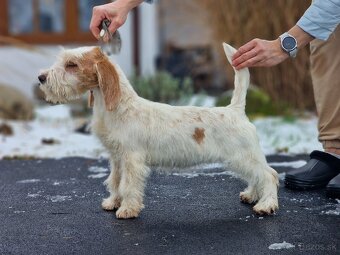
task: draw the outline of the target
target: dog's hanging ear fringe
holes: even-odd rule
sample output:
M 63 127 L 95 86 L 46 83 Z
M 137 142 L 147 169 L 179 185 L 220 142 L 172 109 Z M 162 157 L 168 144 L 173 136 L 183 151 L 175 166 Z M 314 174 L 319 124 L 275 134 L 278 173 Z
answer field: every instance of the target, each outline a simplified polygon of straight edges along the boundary
M 105 103 L 107 111 L 111 111 L 115 110 L 119 102 L 121 94 L 119 80 L 119 76 L 114 66 L 110 63 L 108 59 L 104 59 L 96 64 L 96 68 L 99 86 L 100 87 Z

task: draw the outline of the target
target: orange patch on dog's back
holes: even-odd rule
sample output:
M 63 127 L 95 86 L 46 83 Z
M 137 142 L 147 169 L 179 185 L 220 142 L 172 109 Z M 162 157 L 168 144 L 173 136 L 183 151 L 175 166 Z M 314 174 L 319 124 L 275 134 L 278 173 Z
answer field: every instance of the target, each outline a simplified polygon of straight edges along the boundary
M 203 128 L 195 128 L 195 131 L 193 135 L 192 136 L 195 141 L 199 144 L 201 144 L 203 141 L 205 137 L 205 129 Z

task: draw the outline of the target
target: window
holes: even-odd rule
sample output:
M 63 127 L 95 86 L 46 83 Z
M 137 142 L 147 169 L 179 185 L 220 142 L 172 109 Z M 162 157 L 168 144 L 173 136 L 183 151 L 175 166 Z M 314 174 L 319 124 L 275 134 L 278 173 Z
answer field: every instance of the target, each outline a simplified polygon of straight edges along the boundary
M 109 0 L 28 0 L 24 1 L 20 0 L 0 0 L 0 31 L 1 35 L 10 36 L 29 43 L 36 43 L 40 44 L 49 43 L 61 43 L 90 42 L 94 40 L 89 30 L 89 25 L 92 14 L 92 10 L 93 6 L 104 4 Z

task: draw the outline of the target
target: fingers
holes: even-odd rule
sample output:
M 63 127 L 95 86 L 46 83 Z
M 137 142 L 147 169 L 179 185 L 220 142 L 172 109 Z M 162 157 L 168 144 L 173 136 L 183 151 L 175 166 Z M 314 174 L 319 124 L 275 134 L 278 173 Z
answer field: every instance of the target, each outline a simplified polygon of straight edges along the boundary
M 105 17 L 105 15 L 99 7 L 94 7 L 93 9 L 92 16 L 90 24 L 90 30 L 94 36 L 95 37 L 98 39 L 99 39 L 99 35 L 101 28 L 101 23 L 102 21 Z
M 108 19 L 110 22 L 108 29 L 112 35 L 119 27 L 120 27 L 124 24 L 127 18 L 128 13 L 131 9 L 143 1 L 141 0 L 137 1 L 133 1 L 132 5 L 130 1 L 123 0 L 119 1 L 118 0 L 107 4 L 96 6 L 93 9 L 92 16 L 90 24 L 90 30 L 95 37 L 99 40 L 99 36 L 101 29 L 101 24 L 104 19 Z M 104 38 L 104 41 L 108 39 L 108 38 Z
M 258 39 L 254 39 L 240 48 L 233 57 L 233 61 L 232 63 L 234 67 L 238 70 L 247 67 L 255 67 L 260 66 L 267 67 L 276 65 L 280 63 L 286 59 L 288 55 L 282 51 L 279 40 L 270 41 Z
M 233 55 L 232 59 L 233 61 L 235 60 L 245 53 L 251 50 L 256 46 L 256 42 L 253 40 L 249 42 L 244 45 L 238 49 L 238 51 Z
M 266 60 L 261 59 L 259 56 L 254 56 L 254 57 L 247 59 L 240 63 L 236 66 L 234 66 L 236 70 L 239 70 L 246 67 L 252 67 L 261 66 L 262 63 L 266 61 Z
M 262 61 L 261 56 L 262 47 L 261 45 L 260 47 L 260 41 L 259 39 L 255 39 L 240 47 L 239 50 L 234 54 L 233 58 L 232 65 L 238 70 L 245 67 L 251 67 Z

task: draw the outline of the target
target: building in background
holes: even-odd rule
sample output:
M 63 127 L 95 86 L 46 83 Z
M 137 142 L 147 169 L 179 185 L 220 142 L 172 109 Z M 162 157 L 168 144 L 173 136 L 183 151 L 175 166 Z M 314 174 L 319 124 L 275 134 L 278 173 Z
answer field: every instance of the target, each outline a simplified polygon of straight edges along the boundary
M 32 98 L 32 87 L 37 81 L 37 75 L 40 69 L 46 68 L 51 65 L 54 61 L 60 45 L 69 48 L 85 45 L 99 45 L 88 29 L 93 7 L 110 1 L 104 0 L 0 0 L 0 82 L 18 88 Z M 155 73 L 155 60 L 159 50 L 156 4 L 143 4 L 130 13 L 124 26 L 120 28 L 122 40 L 122 50 L 120 54 L 112 57 L 123 69 L 129 75 L 135 72 L 145 75 Z

